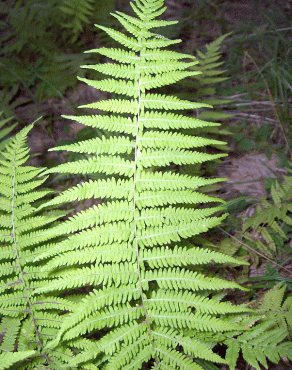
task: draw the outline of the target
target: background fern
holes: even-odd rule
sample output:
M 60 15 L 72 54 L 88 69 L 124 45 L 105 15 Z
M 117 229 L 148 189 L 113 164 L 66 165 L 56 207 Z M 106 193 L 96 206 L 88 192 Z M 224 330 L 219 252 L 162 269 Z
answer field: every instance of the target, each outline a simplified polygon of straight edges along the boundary
M 252 316 L 248 318 L 252 325 L 257 323 L 251 332 L 247 332 L 237 336 L 236 338 L 230 338 L 226 339 L 225 343 L 228 347 L 226 354 L 226 358 L 230 364 L 230 369 L 234 370 L 241 350 L 243 357 L 247 363 L 259 370 L 261 369 L 260 363 L 268 370 L 268 364 L 267 359 L 273 363 L 277 363 L 283 358 L 287 360 L 292 358 L 292 344 L 291 340 L 292 328 L 292 303 L 291 296 L 283 298 L 286 288 L 285 284 L 280 283 L 266 293 L 257 313 L 263 314 L 259 316 Z
M 222 106 L 231 103 L 233 99 L 224 99 L 220 98 L 214 99 L 218 94 L 216 87 L 223 81 L 229 78 L 220 76 L 226 72 L 220 68 L 223 63 L 220 59 L 222 58 L 222 52 L 220 50 L 224 41 L 230 34 L 226 34 L 218 38 L 211 43 L 206 45 L 206 51 L 197 50 L 195 51 L 198 63 L 190 68 L 195 71 L 200 71 L 201 73 L 178 82 L 174 88 L 175 95 L 181 98 L 206 104 L 210 104 L 218 109 L 196 109 L 196 117 L 203 120 L 210 121 L 214 121 L 214 125 L 209 125 L 195 129 L 189 129 L 185 132 L 190 135 L 219 139 L 224 135 L 233 135 L 230 131 L 220 125 L 215 123 L 226 119 L 233 116 L 232 114 L 222 113 Z M 198 163 L 191 165 L 186 165 L 181 169 L 182 173 L 193 175 L 199 175 L 213 173 L 215 168 L 222 160 L 218 160 L 207 163 L 203 165 Z M 224 151 L 232 150 L 224 142 L 218 143 L 214 142 L 211 146 L 217 150 Z M 216 186 L 208 187 L 204 190 L 216 189 Z M 200 150 L 207 151 L 204 147 Z
M 81 54 L 87 43 L 92 43 L 95 36 L 91 24 L 97 21 L 107 24 L 108 14 L 114 8 L 116 0 L 99 0 L 74 2 L 70 1 L 44 0 L 30 0 L 24 1 L 6 0 L 0 10 L 1 20 L 0 41 L 3 45 L 0 52 L 0 62 L 1 70 L 5 72 L 0 75 L 1 97 L 0 108 L 6 118 L 14 115 L 22 124 L 24 120 L 19 108 L 23 108 L 27 103 L 34 103 L 29 116 L 31 122 L 31 116 L 36 117 L 48 115 L 48 108 L 43 109 L 41 102 L 45 99 L 54 98 L 65 99 L 67 104 L 74 105 L 66 96 L 68 89 L 76 88 L 76 74 L 81 75 L 85 72 L 80 69 L 80 64 L 88 63 L 88 58 L 85 54 Z M 49 114 L 53 114 L 50 107 Z M 90 33 L 86 34 L 89 28 Z
M 272 179 L 270 191 L 270 194 L 261 198 L 255 205 L 250 206 L 246 213 L 249 217 L 241 221 L 241 228 L 238 232 L 237 238 L 231 238 L 223 240 L 220 250 L 224 251 L 230 255 L 234 256 L 238 254 L 239 248 L 243 248 L 249 251 L 242 257 L 246 260 L 251 260 L 254 265 L 258 265 L 261 257 L 265 258 L 269 261 L 277 261 L 277 259 L 281 259 L 284 254 L 291 255 L 291 247 L 288 242 L 292 224 L 291 215 L 292 210 L 291 199 L 292 176 L 284 176 L 283 181 Z M 287 168 L 288 174 L 292 170 Z
M 292 226 L 291 212 L 292 212 L 291 198 L 292 180 L 291 176 L 286 176 L 281 185 L 278 180 L 272 184 L 271 191 L 271 198 L 270 200 L 262 198 L 259 205 L 256 208 L 255 214 L 245 222 L 243 229 L 244 234 L 246 239 L 253 241 L 253 236 L 257 233 L 261 235 L 261 237 L 256 239 L 255 247 L 267 256 L 274 258 L 276 254 L 281 255 L 284 251 L 281 249 L 288 238 L 288 233 L 292 230 L 291 226 Z M 252 230 L 248 232 L 249 228 Z
M 78 35 L 83 29 L 83 23 L 90 23 L 88 18 L 92 12 L 93 8 L 92 7 L 93 0 L 86 0 L 80 1 L 72 0 L 74 1 L 63 0 L 61 4 L 59 9 L 63 11 L 64 13 L 69 15 L 72 20 L 68 25 L 64 24 L 64 27 L 72 28 L 75 32 L 75 37 L 74 35 L 73 41 L 77 39 Z

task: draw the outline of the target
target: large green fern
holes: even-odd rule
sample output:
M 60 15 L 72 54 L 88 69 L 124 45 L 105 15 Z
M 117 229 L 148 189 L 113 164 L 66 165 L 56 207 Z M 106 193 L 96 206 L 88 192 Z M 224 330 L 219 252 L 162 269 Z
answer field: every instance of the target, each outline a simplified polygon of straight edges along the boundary
M 195 265 L 212 263 L 236 263 L 235 259 L 191 244 L 189 238 L 219 224 L 224 217 L 211 216 L 223 207 L 201 208 L 202 204 L 219 200 L 199 192 L 198 187 L 215 183 L 221 179 L 206 179 L 178 174 L 179 166 L 183 164 L 200 163 L 222 157 L 222 154 L 208 154 L 195 151 L 194 148 L 222 142 L 183 134 L 184 129 L 208 126 L 213 123 L 182 115 L 177 111 L 194 109 L 208 106 L 148 91 L 200 73 L 187 68 L 197 63 L 191 56 L 163 49 L 181 40 L 170 40 L 152 32 L 151 28 L 162 27 L 175 23 L 155 19 L 165 11 L 162 0 L 137 0 L 131 5 L 138 18 L 119 12 L 113 14 L 132 36 L 127 36 L 110 28 L 97 26 L 127 49 L 103 48 L 91 51 L 111 58 L 114 63 L 85 66 L 111 77 L 98 81 L 81 78 L 80 80 L 98 89 L 115 94 L 114 98 L 90 104 L 85 108 L 94 108 L 107 113 L 100 115 L 69 117 L 86 125 L 109 132 L 107 136 L 56 148 L 86 154 L 86 159 L 64 164 L 47 172 L 76 173 L 107 177 L 85 182 L 65 192 L 46 205 L 55 205 L 88 198 L 103 199 L 103 203 L 75 215 L 56 229 L 72 235 L 36 257 L 35 262 L 49 260 L 45 268 L 52 278 L 36 290 L 35 294 L 49 294 L 87 287 L 90 292 L 64 320 L 55 340 L 47 345 L 48 350 L 57 349 L 61 343 L 68 345 L 85 334 L 94 340 L 70 361 L 72 366 L 93 366 L 104 369 L 140 369 L 149 366 L 154 369 L 202 369 L 195 359 L 203 359 L 214 362 L 227 362 L 212 351 L 214 333 L 237 330 L 239 326 L 217 315 L 239 312 L 247 309 L 219 302 L 211 297 L 212 291 L 240 287 L 236 283 L 208 277 L 195 271 Z

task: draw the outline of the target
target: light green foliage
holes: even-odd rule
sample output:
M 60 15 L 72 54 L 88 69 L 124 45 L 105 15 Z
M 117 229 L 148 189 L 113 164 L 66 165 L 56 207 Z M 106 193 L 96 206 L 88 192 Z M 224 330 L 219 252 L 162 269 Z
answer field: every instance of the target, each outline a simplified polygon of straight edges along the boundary
M 53 242 L 63 231 L 55 232 L 52 227 L 56 221 L 65 213 L 51 210 L 47 213 L 39 212 L 36 202 L 44 201 L 44 197 L 52 192 L 48 190 L 36 190 L 44 182 L 43 169 L 24 165 L 28 158 L 28 149 L 25 144 L 28 132 L 32 129 L 32 124 L 15 136 L 1 153 L 0 168 L 0 239 L 1 243 L 0 260 L 0 311 L 1 315 L 0 332 L 4 335 L 0 347 L 1 369 L 7 368 L 13 365 L 13 369 L 29 369 L 38 364 L 50 362 L 53 369 L 60 369 L 58 363 L 65 364 L 72 352 L 63 346 L 58 347 L 58 353 L 44 351 L 45 344 L 55 336 L 62 321 L 58 314 L 64 310 L 68 311 L 72 309 L 73 304 L 66 299 L 48 295 L 35 295 L 35 289 L 51 280 L 42 264 L 33 262 L 34 258 L 48 249 L 52 248 Z M 22 361 L 29 358 L 29 365 L 25 362 L 16 368 L 16 362 Z
M 228 347 L 225 359 L 229 362 L 231 370 L 235 369 L 237 359 L 241 350 L 243 357 L 247 363 L 259 370 L 261 369 L 260 364 L 268 369 L 267 359 L 277 364 L 283 358 L 287 358 L 292 359 L 292 344 L 291 340 L 292 330 L 292 301 L 291 296 L 283 300 L 286 287 L 282 282 L 266 293 L 258 312 L 262 315 L 252 321 L 252 323 L 259 321 L 252 331 L 246 332 L 234 338 L 229 337 L 225 342 Z
M 82 335 L 93 335 L 95 341 L 81 351 L 70 363 L 76 367 L 89 362 L 103 369 L 141 369 L 147 362 L 155 368 L 203 369 L 195 362 L 196 358 L 225 363 L 224 359 L 214 353 L 203 334 L 238 330 L 238 325 L 218 317 L 223 313 L 243 312 L 249 309 L 218 302 L 209 296 L 212 291 L 241 287 L 235 283 L 207 277 L 195 271 L 195 265 L 211 263 L 238 263 L 234 259 L 182 241 L 218 225 L 225 216 L 212 216 L 220 207 L 199 209 L 200 204 L 219 201 L 200 192 L 199 187 L 214 183 L 221 179 L 206 179 L 179 174 L 175 167 L 186 164 L 200 163 L 222 157 L 222 154 L 208 154 L 193 150 L 207 144 L 217 144 L 221 142 L 187 135 L 184 129 L 213 125 L 213 124 L 171 112 L 210 106 L 149 91 L 155 88 L 169 85 L 189 76 L 198 75 L 199 71 L 189 71 L 188 67 L 195 64 L 194 57 L 163 49 L 181 40 L 170 40 L 151 32 L 151 28 L 165 26 L 175 23 L 154 19 L 164 12 L 163 1 L 143 0 L 131 4 L 137 18 L 118 12 L 114 14 L 131 36 L 103 26 L 98 27 L 128 49 L 106 48 L 92 50 L 113 59 L 114 63 L 87 66 L 108 76 L 98 81 L 81 78 L 83 82 L 101 90 L 115 94 L 114 98 L 90 104 L 85 108 L 97 108 L 107 113 L 103 115 L 69 117 L 87 125 L 108 132 L 107 136 L 58 148 L 87 154 L 89 158 L 60 165 L 49 172 L 106 175 L 106 179 L 89 180 L 65 192 L 46 205 L 54 205 L 78 199 L 102 198 L 104 202 L 71 218 L 59 227 L 72 235 L 36 257 L 35 261 L 49 260 L 45 268 L 52 280 L 38 288 L 36 293 L 45 294 L 89 286 L 91 291 L 65 319 L 55 340 L 47 348 L 58 348 L 59 344 L 78 339 Z

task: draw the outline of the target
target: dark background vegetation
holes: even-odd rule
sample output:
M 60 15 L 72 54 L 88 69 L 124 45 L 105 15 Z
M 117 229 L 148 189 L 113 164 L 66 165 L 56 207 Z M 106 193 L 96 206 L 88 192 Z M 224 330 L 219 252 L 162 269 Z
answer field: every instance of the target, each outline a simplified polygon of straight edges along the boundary
M 182 52 L 197 55 L 197 51 L 206 52 L 205 46 L 224 34 L 231 33 L 222 43 L 221 54 L 225 78 L 217 80 L 215 98 L 231 101 L 217 106 L 222 115 L 222 130 L 216 134 L 228 142 L 229 155 L 220 167 L 203 167 L 197 170 L 204 175 L 228 177 L 229 181 L 225 185 L 207 190 L 216 192 L 227 201 L 230 216 L 224 225 L 206 236 L 220 250 L 251 262 L 251 267 L 232 270 L 226 266 L 219 271 L 224 277 L 236 280 L 251 287 L 250 293 L 229 298 L 239 303 L 259 299 L 265 291 L 280 282 L 286 282 L 288 294 L 292 290 L 291 225 L 276 219 L 284 234 L 280 236 L 263 223 L 259 224 L 261 228 L 267 227 L 275 247 L 271 247 L 256 228 L 245 226 L 265 199 L 269 204 L 274 206 L 271 189 L 276 180 L 281 183 L 291 167 L 292 138 L 291 133 L 292 114 L 291 110 L 292 90 L 292 23 L 292 0 L 166 0 L 167 10 L 162 17 L 169 20 L 179 20 L 179 24 L 169 27 L 163 36 L 182 39 L 182 43 L 176 47 Z M 105 46 L 113 46 L 113 42 L 93 25 L 97 23 L 123 31 L 109 12 L 116 10 L 132 13 L 128 0 L 5 0 L 0 6 L 0 110 L 3 118 L 13 117 L 18 124 L 13 133 L 41 116 L 30 137 L 29 144 L 34 155 L 34 165 L 54 166 L 66 157 L 47 153 L 47 149 L 65 141 L 79 140 L 93 136 L 92 131 L 62 118 L 61 114 L 81 114 L 77 106 L 104 98 L 105 94 L 85 86 L 77 80 L 76 76 L 97 77 L 92 73 L 88 73 L 81 65 L 105 61 L 98 54 L 82 53 L 87 50 Z M 69 184 L 64 180 L 57 185 L 64 188 Z M 182 83 L 180 94 L 189 90 Z M 242 361 L 238 366 L 243 370 L 248 366 Z M 283 362 L 278 369 L 291 367 Z M 48 186 L 56 186 L 52 179 Z M 291 202 L 292 196 L 284 201 Z

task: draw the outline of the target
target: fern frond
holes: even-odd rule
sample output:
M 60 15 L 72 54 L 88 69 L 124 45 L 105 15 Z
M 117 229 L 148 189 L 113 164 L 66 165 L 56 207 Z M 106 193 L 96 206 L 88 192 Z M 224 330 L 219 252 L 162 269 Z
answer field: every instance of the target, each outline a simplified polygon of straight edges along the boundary
M 79 78 L 79 80 L 88 84 L 88 85 L 100 90 L 112 93 L 122 94 L 127 96 L 136 98 L 138 93 L 136 85 L 130 81 L 118 81 L 114 79 L 105 79 L 101 81 L 97 81 L 89 80 L 85 78 Z
M 152 305 L 158 304 L 167 306 L 169 308 L 171 304 L 177 310 L 188 311 L 192 311 L 193 308 L 201 314 L 206 314 L 231 313 L 242 312 L 242 307 L 237 306 L 233 306 L 227 302 L 219 302 L 212 298 L 203 297 L 198 294 L 194 294 L 188 291 L 166 290 L 161 289 L 156 292 L 152 292 L 151 297 L 146 301 L 154 303 Z M 244 308 L 248 311 L 250 309 Z
M 287 356 L 290 360 L 292 356 L 291 357 L 292 342 L 281 342 L 285 339 L 286 335 L 285 331 L 278 329 L 270 329 L 270 323 L 267 325 L 263 324 L 258 326 L 256 331 L 254 328 L 251 332 L 242 334 L 236 338 L 230 339 L 226 341 L 228 348 L 226 355 L 226 359 L 231 365 L 231 370 L 235 370 L 236 361 L 239 355 L 241 349 L 244 360 L 258 370 L 261 370 L 260 364 L 267 368 L 268 366 L 266 359 L 267 357 L 271 362 L 278 363 L 283 356 Z M 249 337 L 252 332 L 251 339 Z
M 62 321 L 55 339 L 47 344 L 47 350 L 72 345 L 83 336 L 92 337 L 90 344 L 83 347 L 71 361 L 70 366 L 81 367 L 90 363 L 101 369 L 140 369 L 145 367 L 173 369 L 177 368 L 203 370 L 195 359 L 226 363 L 226 361 L 212 351 L 212 345 L 203 339 L 205 334 L 242 332 L 247 329 L 235 322 L 225 320 L 223 314 L 251 311 L 245 307 L 235 307 L 204 296 L 204 292 L 242 288 L 234 282 L 206 276 L 196 271 L 196 265 L 215 263 L 237 263 L 233 258 L 192 245 L 192 237 L 220 223 L 227 216 L 213 215 L 225 207 L 201 207 L 202 204 L 221 201 L 217 198 L 201 193 L 199 187 L 225 179 L 206 179 L 179 174 L 179 166 L 186 164 L 196 164 L 222 157 L 222 154 L 209 154 L 192 149 L 208 145 L 221 145 L 220 141 L 201 138 L 177 132 L 177 130 L 219 125 L 171 112 L 209 107 L 209 104 L 194 102 L 158 93 L 149 90 L 174 83 L 186 77 L 199 75 L 199 71 L 190 71 L 198 63 L 193 56 L 160 49 L 177 43 L 153 32 L 153 28 L 174 23 L 154 19 L 164 12 L 163 0 L 137 0 L 131 4 L 137 18 L 118 12 L 114 15 L 130 35 L 102 26 L 97 26 L 128 50 L 114 48 L 93 50 L 114 60 L 114 64 L 83 66 L 109 76 L 98 81 L 85 79 L 80 80 L 91 86 L 115 94 L 112 98 L 83 106 L 104 111 L 103 115 L 74 117 L 67 116 L 88 126 L 104 130 L 104 137 L 58 148 L 85 154 L 85 159 L 63 164 L 46 172 L 92 174 L 97 180 L 86 181 L 62 193 L 44 206 L 50 206 L 88 198 L 102 199 L 102 204 L 73 216 L 54 229 L 57 234 L 62 231 L 72 234 L 35 256 L 35 262 L 41 264 L 48 277 L 44 284 L 35 284 L 35 294 L 52 296 L 56 292 L 70 291 L 76 288 L 89 289 L 90 293 L 75 305 Z M 106 180 L 98 178 L 100 174 L 106 175 Z M 184 244 L 181 239 L 188 239 Z
M 191 110 L 199 108 L 210 107 L 211 109 L 211 106 L 207 104 L 196 103 L 183 100 L 177 98 L 173 96 L 169 96 L 157 94 L 145 94 L 145 97 L 142 97 L 140 101 L 141 107 L 142 108 L 156 109 L 171 110 L 185 110 L 189 109 Z
M 102 172 L 108 175 L 114 174 L 116 173 L 122 176 L 124 175 L 128 177 L 132 176 L 134 171 L 134 167 L 131 161 L 125 159 L 121 157 L 113 156 L 98 156 L 90 158 L 87 160 L 82 160 L 71 163 L 67 163 L 59 165 L 55 170 L 60 173 L 70 173 L 74 170 L 81 174 L 91 174 L 99 172 Z M 53 172 L 51 170 L 46 172 Z
M 102 116 L 99 115 L 95 116 L 82 116 L 78 117 L 70 116 L 62 116 L 65 118 L 79 120 L 77 121 L 83 124 L 94 128 L 105 129 L 112 132 L 121 132 L 134 135 L 136 127 L 136 125 L 130 118 L 126 118 L 121 116 Z
M 212 143 L 212 145 L 217 140 L 213 140 L 204 138 L 195 137 L 178 133 L 170 133 L 162 131 L 161 132 L 151 131 L 147 131 L 141 139 L 140 138 L 139 145 L 140 149 L 147 148 L 191 148 L 199 147 L 208 145 Z M 217 141 L 217 144 L 226 144 L 220 141 Z
M 227 79 L 226 77 L 216 77 L 226 72 L 221 70 L 215 69 L 224 63 L 222 62 L 217 62 L 221 56 L 219 50 L 221 45 L 225 38 L 231 34 L 227 34 L 218 38 L 214 41 L 206 46 L 207 51 L 205 54 L 199 51 L 197 51 L 199 58 L 198 70 L 203 73 L 198 77 L 202 86 L 216 83 L 221 82 Z
M 261 311 L 265 312 L 265 320 L 273 322 L 273 324 L 285 331 L 287 335 L 291 338 L 292 334 L 292 302 L 291 297 L 284 299 L 284 294 L 286 289 L 286 285 L 282 283 L 279 283 L 266 293 L 260 308 Z
M 211 290 L 233 288 L 239 288 L 240 286 L 233 282 L 229 282 L 214 278 L 208 278 L 201 274 L 183 269 L 172 269 L 163 269 L 156 270 L 142 271 L 141 276 L 141 283 L 144 289 L 148 290 L 149 283 L 152 281 L 156 281 L 159 288 L 164 289 L 169 289 L 180 290 L 184 289 L 192 291 L 205 290 Z
M 281 253 L 280 248 L 277 248 L 277 241 L 276 237 L 281 238 L 283 241 L 288 239 L 288 235 L 283 225 L 292 225 L 291 211 L 289 203 L 287 200 L 291 198 L 291 188 L 289 185 L 289 177 L 286 177 L 282 185 L 277 181 L 272 185 L 271 192 L 271 202 L 267 198 L 262 198 L 259 205 L 257 207 L 254 215 L 247 220 L 243 227 L 243 235 L 249 240 L 254 241 L 256 233 L 260 234 L 261 238 L 256 237 L 256 247 L 261 250 L 262 253 L 272 258 L 274 258 L 277 252 Z
M 72 354 L 70 349 L 60 346 L 57 353 L 44 351 L 45 344 L 54 338 L 62 322 L 60 314 L 72 310 L 74 305 L 66 299 L 54 296 L 36 295 L 35 288 L 51 280 L 41 263 L 34 264 L 35 254 L 44 252 L 51 245 L 46 243 L 55 239 L 64 232 L 54 233 L 52 225 L 65 213 L 60 211 L 40 212 L 34 201 L 41 199 L 52 192 L 45 190 L 38 192 L 37 188 L 46 180 L 43 169 L 38 169 L 25 165 L 28 158 L 28 150 L 26 144 L 27 135 L 32 128 L 31 124 L 19 132 L 15 137 L 11 139 L 3 152 L 0 167 L 1 181 L 0 202 L 1 206 L 0 223 L 0 238 L 2 243 L 0 254 L 0 294 L 1 331 L 4 335 L 0 346 L 1 368 L 7 368 L 11 366 L 15 369 L 32 369 L 37 363 L 41 366 L 51 364 L 52 368 L 59 369 L 66 366 Z
M 292 345 L 291 339 L 292 319 L 292 302 L 291 297 L 284 299 L 284 295 L 286 287 L 283 283 L 280 283 L 266 293 L 263 299 L 258 313 L 263 315 L 256 317 L 251 316 L 251 322 L 246 325 L 251 326 L 258 322 L 251 330 L 235 337 L 231 337 L 227 336 L 225 343 L 228 347 L 225 358 L 229 361 L 231 370 L 235 370 L 236 362 L 241 351 L 243 356 L 247 363 L 259 370 L 261 369 L 261 365 L 268 369 L 267 359 L 272 362 L 277 363 L 285 356 L 292 360 Z
M 218 263 L 238 263 L 237 260 L 231 257 L 227 256 L 207 250 L 204 250 L 200 248 L 194 248 L 180 247 L 176 246 L 171 249 L 167 247 L 162 247 L 158 249 L 154 248 L 150 249 L 146 249 L 141 252 L 141 261 L 145 261 L 152 269 L 161 267 L 176 266 L 182 266 L 192 264 L 206 264 L 212 261 Z

